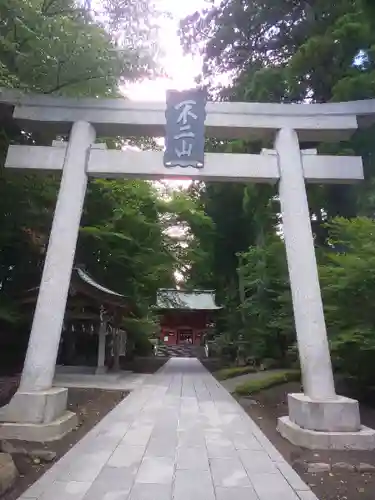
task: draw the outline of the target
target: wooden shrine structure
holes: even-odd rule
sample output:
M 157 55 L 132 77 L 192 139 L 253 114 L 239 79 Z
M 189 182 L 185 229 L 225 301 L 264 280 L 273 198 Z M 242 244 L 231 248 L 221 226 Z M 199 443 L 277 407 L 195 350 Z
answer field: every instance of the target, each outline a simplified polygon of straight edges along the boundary
M 211 290 L 198 290 L 188 291 L 173 289 L 159 289 L 157 294 L 156 309 L 160 316 L 160 341 L 165 344 L 170 345 L 201 345 L 204 338 L 214 320 L 215 312 L 222 309 L 215 304 L 215 293 Z
M 95 367 L 97 373 L 103 373 L 110 367 L 118 371 L 120 364 L 120 357 L 125 355 L 127 336 L 125 331 L 120 328 L 122 316 L 131 314 L 131 309 L 126 297 L 99 284 L 81 267 L 74 267 L 72 274 L 57 360 L 57 364 L 61 366 L 86 366 Z M 39 290 L 39 286 L 27 291 L 21 302 L 26 307 L 34 308 Z

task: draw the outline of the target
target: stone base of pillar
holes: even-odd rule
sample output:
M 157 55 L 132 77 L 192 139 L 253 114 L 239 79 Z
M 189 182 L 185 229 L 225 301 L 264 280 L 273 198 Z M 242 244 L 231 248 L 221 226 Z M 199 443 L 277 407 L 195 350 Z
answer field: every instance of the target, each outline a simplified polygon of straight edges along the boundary
M 360 430 L 355 432 L 323 432 L 304 429 L 291 421 L 289 417 L 279 417 L 277 428 L 282 436 L 293 444 L 304 448 L 326 450 L 330 449 L 337 450 L 375 450 L 375 430 L 362 426 Z
M 19 440 L 37 442 L 45 442 L 54 441 L 60 439 L 78 426 L 78 419 L 76 414 L 66 410 L 60 417 L 48 423 L 37 424 L 29 423 L 20 423 L 8 422 L 0 423 L 0 439 L 13 440 Z
M 78 421 L 75 414 L 66 410 L 68 391 L 66 388 L 54 388 L 33 392 L 17 391 L 10 402 L 0 410 L 0 439 L 17 439 L 29 441 L 52 441 L 60 438 L 75 427 Z
M 289 416 L 291 421 L 303 428 L 317 431 L 340 432 L 354 432 L 360 430 L 361 426 L 358 401 L 348 398 L 342 396 L 338 396 L 334 399 L 318 400 L 312 399 L 302 393 L 290 393 L 288 397 Z
M 346 449 L 371 450 L 375 449 L 375 430 L 361 426 L 358 402 L 352 399 L 340 396 L 334 399 L 324 400 L 314 400 L 303 394 L 288 394 L 289 417 L 278 418 L 278 430 L 283 437 L 287 439 L 295 445 L 311 449 Z
M 2 419 L 7 422 L 22 423 L 31 423 L 35 424 L 50 423 L 60 416 L 66 411 L 67 405 L 68 389 L 64 388 L 58 388 L 54 387 L 46 390 L 31 392 L 21 391 L 17 391 L 9 403 L 4 409 Z

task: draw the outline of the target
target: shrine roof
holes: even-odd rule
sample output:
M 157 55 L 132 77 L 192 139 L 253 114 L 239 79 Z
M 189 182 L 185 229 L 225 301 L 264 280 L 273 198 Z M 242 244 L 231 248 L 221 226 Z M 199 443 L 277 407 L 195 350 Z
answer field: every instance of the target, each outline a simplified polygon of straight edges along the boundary
M 159 289 L 157 293 L 156 309 L 163 310 L 169 309 L 184 310 L 218 310 L 222 308 L 216 305 L 215 300 L 215 292 L 212 290 L 194 290 L 190 291 L 174 289 Z
M 69 294 L 72 298 L 78 294 L 81 294 L 92 299 L 97 304 L 101 304 L 123 309 L 123 308 L 132 309 L 129 298 L 102 285 L 97 282 L 85 271 L 80 267 L 73 267 L 70 285 Z M 35 302 L 40 287 L 34 287 L 26 292 L 22 300 L 22 303 Z
M 100 291 L 106 294 L 114 296 L 119 297 L 125 298 L 124 295 L 120 294 L 105 287 L 96 282 L 93 278 L 80 268 L 78 267 L 73 269 L 78 275 L 81 280 Z
M 80 292 L 103 304 L 103 305 L 131 309 L 129 298 L 102 285 L 96 282 L 82 267 L 78 266 L 73 269 L 71 280 L 71 290 L 73 291 Z

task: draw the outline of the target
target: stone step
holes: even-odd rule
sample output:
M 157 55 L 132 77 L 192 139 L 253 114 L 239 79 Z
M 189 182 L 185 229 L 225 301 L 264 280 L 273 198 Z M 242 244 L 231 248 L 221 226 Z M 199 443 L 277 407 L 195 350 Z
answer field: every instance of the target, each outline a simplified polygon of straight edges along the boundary
M 157 356 L 177 357 L 194 358 L 203 358 L 205 355 L 203 346 L 179 345 L 162 345 L 158 347 Z

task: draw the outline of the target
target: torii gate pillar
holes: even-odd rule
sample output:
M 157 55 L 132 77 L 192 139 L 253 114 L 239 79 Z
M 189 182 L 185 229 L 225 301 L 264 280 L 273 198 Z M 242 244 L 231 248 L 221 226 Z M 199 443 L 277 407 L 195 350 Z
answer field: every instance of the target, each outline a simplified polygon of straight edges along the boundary
M 276 134 L 275 149 L 278 155 L 280 172 L 279 193 L 283 226 L 283 232 L 287 258 L 294 312 L 301 368 L 302 366 L 304 392 L 311 398 L 317 400 L 332 399 L 336 398 L 335 390 L 320 288 L 308 203 L 307 199 L 301 154 L 297 133 L 291 129 L 282 129 Z
M 289 416 L 278 418 L 278 429 L 281 434 L 296 445 L 309 448 L 324 449 L 328 448 L 343 449 L 350 448 L 365 449 L 374 447 L 375 432 L 361 427 L 358 402 L 352 399 L 336 395 L 322 302 L 309 209 L 304 179 L 302 158 L 296 130 L 284 128 L 277 132 L 275 143 L 280 173 L 279 194 L 288 267 L 304 393 L 288 394 Z
M 44 441 L 57 438 L 69 431 L 77 425 L 77 418 L 75 414 L 66 410 L 68 390 L 64 388 L 53 388 L 52 386 L 70 282 L 82 212 L 88 180 L 86 172 L 88 152 L 95 139 L 95 130 L 88 122 L 80 121 L 73 124 L 67 146 L 61 150 L 64 154 L 63 171 L 44 266 L 37 302 L 19 389 L 5 410 L 5 419 L 11 423 L 0 424 L 0 436 L 17 439 L 20 434 L 25 440 Z

